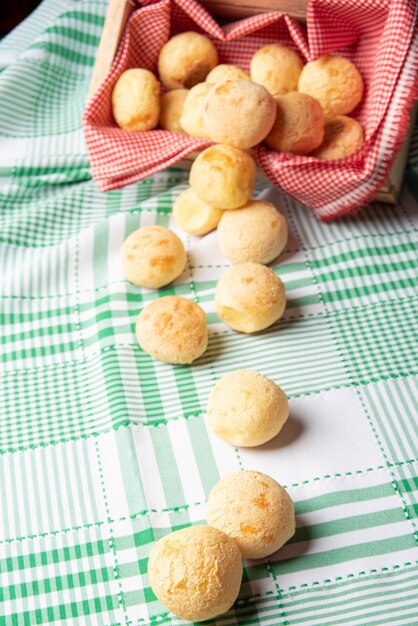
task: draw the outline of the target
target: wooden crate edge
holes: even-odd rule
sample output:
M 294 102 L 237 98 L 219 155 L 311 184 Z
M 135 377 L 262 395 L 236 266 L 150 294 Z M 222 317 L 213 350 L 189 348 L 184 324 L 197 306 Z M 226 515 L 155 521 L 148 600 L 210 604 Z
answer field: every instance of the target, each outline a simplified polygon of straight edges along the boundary
M 88 99 L 92 96 L 95 91 L 103 81 L 110 69 L 114 59 L 127 21 L 130 14 L 137 6 L 134 0 L 109 0 L 108 8 L 104 24 L 90 83 L 88 93 Z

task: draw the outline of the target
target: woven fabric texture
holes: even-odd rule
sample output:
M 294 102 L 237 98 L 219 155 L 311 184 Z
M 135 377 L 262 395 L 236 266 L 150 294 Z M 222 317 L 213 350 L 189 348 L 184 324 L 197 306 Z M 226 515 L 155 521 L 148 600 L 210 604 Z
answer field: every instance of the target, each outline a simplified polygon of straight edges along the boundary
M 418 134 L 413 136 L 406 183 L 396 207 L 376 203 L 333 224 L 323 224 L 300 204 L 263 182 L 255 195 L 275 202 L 288 219 L 290 234 L 286 249 L 272 267 L 285 283 L 288 301 L 284 318 L 266 331 L 250 337 L 232 332 L 217 317 L 213 302 L 216 283 L 229 264 L 219 250 L 216 233 L 199 238 L 185 236 L 172 224 L 172 203 L 187 185 L 187 172 L 169 168 L 137 183 L 103 193 L 93 179 L 80 122 L 107 4 L 88 0 L 45 0 L 32 18 L 0 44 L 0 266 L 1 371 L 0 384 L 0 626 L 156 626 L 160 624 L 187 626 L 158 603 L 149 585 L 146 562 L 153 543 L 169 531 L 205 521 L 205 499 L 218 478 L 246 468 L 266 472 L 285 486 L 296 504 L 297 532 L 288 545 L 268 559 L 246 561 L 239 599 L 229 613 L 208 624 L 261 626 L 418 624 L 418 300 L 417 296 L 418 184 Z M 276 439 L 257 449 L 234 449 L 213 436 L 207 426 L 205 408 L 209 391 L 223 374 L 242 367 L 254 368 L 275 380 L 290 396 L 290 419 Z M 135 343 L 135 318 L 146 303 L 165 294 L 178 294 L 197 301 L 206 311 L 209 330 L 209 350 L 192 366 L 173 366 L 154 361 Z M 119 261 L 121 243 L 131 231 L 148 223 L 173 227 L 188 247 L 188 267 L 174 284 L 155 292 L 138 288 L 124 280 Z

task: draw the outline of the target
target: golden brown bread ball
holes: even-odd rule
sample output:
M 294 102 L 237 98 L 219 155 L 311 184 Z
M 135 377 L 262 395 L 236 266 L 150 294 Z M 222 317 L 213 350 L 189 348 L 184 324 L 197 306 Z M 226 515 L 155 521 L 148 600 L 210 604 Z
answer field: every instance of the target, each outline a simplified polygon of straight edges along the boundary
M 224 532 L 237 542 L 243 558 L 262 558 L 271 554 L 283 546 L 295 534 L 295 514 L 293 502 L 287 492 L 272 478 L 262 473 L 248 470 L 244 470 L 232 474 L 219 481 L 210 492 L 207 503 L 207 515 L 208 523 Z
M 286 245 L 288 234 L 287 223 L 283 215 L 269 202 L 256 200 L 249 202 L 243 207 L 236 211 L 225 211 L 222 215 L 218 227 L 218 241 L 223 254 L 233 263 L 242 263 L 249 262 L 265 264 L 269 263 L 281 253 Z
M 206 78 L 206 82 L 213 84 L 223 82 L 227 80 L 250 80 L 249 74 L 237 66 L 232 64 L 220 64 L 210 71 Z
M 195 622 L 214 618 L 228 611 L 238 596 L 242 577 L 242 563 L 240 551 L 234 541 L 218 529 L 203 525 L 189 527 L 173 532 L 159 540 L 151 550 L 148 563 L 148 574 L 152 590 L 160 601 L 171 611 L 181 618 Z
M 238 370 L 225 375 L 216 383 L 209 396 L 207 411 L 209 424 L 215 434 L 234 446 L 252 447 L 264 444 L 278 434 L 288 417 L 289 411 L 287 396 L 272 380 L 253 370 Z
M 363 93 L 363 80 L 355 65 L 345 58 L 338 56 L 322 56 L 316 60 L 308 63 L 303 68 L 298 84 L 298 90 L 315 98 L 320 102 L 326 116 L 335 116 L 349 113 L 360 103 Z
M 186 89 L 176 89 L 165 93 L 160 100 L 160 113 L 159 124 L 162 129 L 182 134 L 186 134 L 180 124 L 180 118 L 183 112 L 184 103 L 189 91 Z
M 142 350 L 150 354 L 159 361 L 175 364 L 190 364 L 204 353 L 207 347 L 207 331 L 205 313 L 199 305 L 192 301 L 180 296 L 164 296 L 148 304 L 139 314 L 136 325 L 136 334 L 138 342 Z
M 145 69 L 136 68 L 127 70 L 121 74 L 114 87 L 111 96 L 112 110 L 114 118 L 118 125 L 125 130 L 134 131 L 146 131 L 156 128 L 158 122 L 160 107 L 159 97 L 160 95 L 160 84 L 152 73 Z
M 218 63 L 218 55 L 215 47 L 208 37 L 198 33 L 190 31 L 178 34 L 171 38 L 161 49 L 158 60 L 158 67 L 159 77 L 167 89 L 175 89 L 184 87 L 188 89 L 205 80 L 207 75 Z
M 212 207 L 198 197 L 191 187 L 182 192 L 173 204 L 173 210 L 172 214 L 175 221 L 180 228 L 191 234 L 199 236 L 204 235 L 216 228 L 222 215 L 223 211 Z
M 325 123 L 325 133 L 323 142 L 319 148 L 312 153 L 312 156 L 327 160 L 331 160 L 346 157 L 354 153 L 363 145 L 364 139 L 363 130 L 361 124 L 354 119 L 346 116 L 339 116 L 327 119 Z
M 192 165 L 189 180 L 191 187 L 200 198 L 211 206 L 224 209 L 235 209 L 244 205 L 248 202 L 254 190 L 256 171 L 255 162 L 249 154 L 229 145 L 214 145 L 201 152 Z
M 275 98 L 276 106 L 276 118 L 271 131 L 266 138 L 266 142 L 269 147 L 279 152 L 287 152 L 304 155 L 309 153 L 321 144 L 324 136 L 324 113 L 319 102 L 307 94 L 296 92 L 292 92 Z
M 264 139 L 271 129 L 275 119 L 276 111 L 276 106 L 273 98 L 264 87 L 247 80 L 236 80 L 215 84 L 208 93 L 204 105 L 204 119 L 205 127 L 209 137 L 212 141 L 233 146 L 245 150 L 258 144 Z
M 215 293 L 215 300 L 216 310 L 220 319 L 235 330 L 245 333 L 253 333 L 267 328 L 279 319 L 284 312 L 286 301 L 284 286 L 281 280 L 269 267 L 255 263 L 241 263 L 227 269 L 218 282 Z
M 182 242 L 174 232 L 161 226 L 154 225 L 141 228 L 131 233 L 123 243 L 121 254 L 123 271 L 128 280 L 136 285 L 155 289 L 168 284 L 177 278 L 185 268 L 187 259 L 186 252 Z
M 211 88 L 211 84 L 204 82 L 202 82 L 190 89 L 184 103 L 182 115 L 180 119 L 180 125 L 187 134 L 194 137 L 207 138 L 209 137 L 205 126 L 204 117 L 204 106 L 208 93 Z
M 282 95 L 289 92 L 297 90 L 298 80 L 303 67 L 303 62 L 297 53 L 293 50 L 281 44 L 270 44 L 256 51 L 251 60 L 250 69 L 251 80 L 264 86 L 273 96 Z

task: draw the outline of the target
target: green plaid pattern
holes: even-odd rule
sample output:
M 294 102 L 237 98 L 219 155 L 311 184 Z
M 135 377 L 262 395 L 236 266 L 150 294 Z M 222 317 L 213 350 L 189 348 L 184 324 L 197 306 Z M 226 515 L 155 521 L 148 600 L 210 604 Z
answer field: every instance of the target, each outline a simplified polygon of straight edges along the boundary
M 369 411 L 375 416 L 376 424 L 376 429 L 379 434 L 380 440 L 385 444 L 385 454 L 392 463 L 400 462 L 405 458 L 408 462 L 418 458 L 417 437 L 418 424 L 415 418 L 415 410 L 418 405 L 417 384 L 417 378 L 413 376 L 395 378 L 362 387 L 361 392 Z M 397 419 L 393 421 L 393 414 Z
M 104 528 L 91 526 L 70 532 L 61 532 L 53 535 L 15 542 L 6 543 L 1 546 L 2 560 L 1 574 L 2 586 L 1 597 L 3 609 L 0 618 L 1 626 L 17 625 L 52 624 L 66 624 L 70 623 L 85 624 L 97 623 L 108 626 L 119 621 L 121 616 L 121 611 L 118 599 L 118 586 L 114 576 L 114 558 Z
M 77 330 L 77 313 L 75 308 L 67 296 L 60 304 L 54 306 L 54 300 L 44 301 L 31 300 L 27 303 L 14 298 L 3 304 L 3 311 L 1 317 L 1 323 L 4 328 L 3 337 L 5 343 L 2 353 L 1 359 L 4 369 L 23 369 L 25 365 L 29 368 L 52 365 L 60 362 L 69 354 L 75 359 L 79 356 L 78 351 L 80 342 Z
M 384 302 L 378 307 L 373 306 L 344 311 L 333 317 L 333 324 L 341 342 L 343 357 L 347 365 L 348 372 L 352 372 L 351 376 L 356 382 L 373 381 L 385 378 L 404 376 L 417 372 L 418 342 L 418 333 L 416 325 L 417 313 L 417 301 L 408 299 L 402 300 L 395 300 Z
M 325 252 L 321 249 L 311 251 L 312 268 L 321 287 L 321 291 L 324 301 L 335 309 L 347 308 L 347 306 L 367 306 L 384 300 L 403 299 L 414 296 L 418 266 L 416 251 L 418 243 L 418 233 L 409 233 L 387 236 L 364 237 L 359 240 L 343 241 L 328 246 Z M 364 266 L 359 268 L 359 259 L 363 260 Z
M 410 520 L 414 530 L 414 535 L 416 539 L 418 535 L 417 521 L 418 513 L 418 493 L 417 466 L 416 461 L 412 461 L 409 463 L 399 464 L 394 472 L 394 479 L 395 477 L 397 487 L 403 499 L 405 509 L 404 509 L 406 517 Z
M 265 560 L 245 562 L 240 597 L 228 614 L 209 623 L 218 625 L 300 625 L 415 624 L 418 620 L 417 566 L 418 562 L 417 293 L 417 132 L 413 139 L 405 188 L 395 208 L 376 203 L 353 216 L 328 225 L 320 224 L 306 209 L 260 183 L 255 194 L 280 205 L 291 229 L 287 248 L 272 268 L 285 283 L 288 302 L 283 318 L 270 329 L 252 336 L 235 334 L 218 319 L 213 302 L 216 283 L 229 264 L 218 248 L 215 232 L 199 240 L 179 232 L 188 250 L 188 267 L 174 284 L 152 293 L 126 282 L 118 259 L 124 237 L 140 226 L 156 223 L 176 229 L 171 217 L 172 202 L 187 186 L 188 172 L 173 168 L 124 189 L 100 194 L 92 178 L 79 122 L 106 10 L 106 2 L 45 0 L 32 17 L 0 43 L 0 143 L 0 265 L 1 372 L 0 383 L 0 626 L 60 625 L 65 626 L 147 626 L 184 624 L 156 600 L 147 577 L 148 554 L 154 542 L 170 531 L 205 521 L 205 502 L 210 489 L 223 476 L 242 469 L 265 471 L 286 486 L 296 505 L 297 533 L 282 550 Z M 291 417 L 278 438 L 258 449 L 234 449 L 214 436 L 206 424 L 205 407 L 212 386 L 225 373 L 244 367 L 255 368 L 278 382 L 290 397 Z M 157 296 L 179 294 L 199 302 L 206 312 L 209 330 L 209 350 L 192 366 L 173 366 L 156 361 L 139 349 L 133 331 L 138 312 Z

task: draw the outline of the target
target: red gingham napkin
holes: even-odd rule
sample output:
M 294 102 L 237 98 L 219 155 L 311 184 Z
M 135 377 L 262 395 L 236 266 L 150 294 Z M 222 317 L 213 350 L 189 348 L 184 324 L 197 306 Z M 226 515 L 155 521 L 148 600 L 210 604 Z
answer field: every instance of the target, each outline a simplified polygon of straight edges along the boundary
M 354 62 L 363 76 L 365 84 L 365 94 L 362 102 L 352 114 L 364 125 L 365 143 L 361 150 L 349 157 L 332 162 L 310 157 L 276 153 L 261 145 L 256 148 L 258 162 L 271 181 L 284 192 L 313 209 L 321 220 L 328 221 L 357 209 L 371 199 L 383 182 L 406 130 L 408 109 L 414 96 L 418 63 L 417 28 L 417 2 L 403 0 L 309 0 L 306 28 L 286 15 L 278 12 L 258 15 L 221 27 L 207 11 L 194 0 L 149 0 L 130 17 L 111 70 L 88 104 L 82 119 L 94 179 L 102 191 L 118 188 L 142 179 L 157 171 L 174 164 L 192 152 L 210 145 L 208 141 L 159 130 L 137 133 L 118 129 L 112 116 L 110 98 L 113 86 L 122 72 L 130 67 L 144 67 L 156 73 L 158 54 L 163 44 L 172 36 L 182 31 L 193 30 L 205 33 L 217 46 L 220 63 L 234 63 L 247 70 L 253 53 L 267 43 L 280 42 L 297 50 L 306 62 L 324 54 L 341 54 Z

